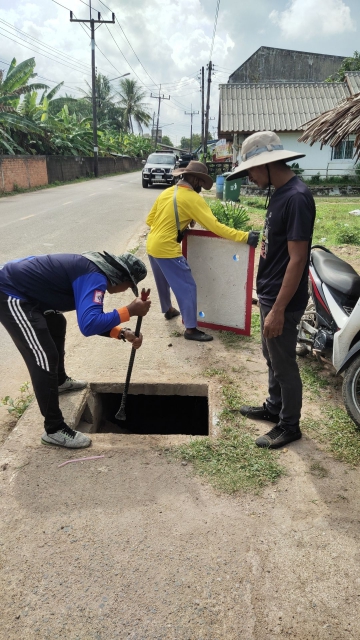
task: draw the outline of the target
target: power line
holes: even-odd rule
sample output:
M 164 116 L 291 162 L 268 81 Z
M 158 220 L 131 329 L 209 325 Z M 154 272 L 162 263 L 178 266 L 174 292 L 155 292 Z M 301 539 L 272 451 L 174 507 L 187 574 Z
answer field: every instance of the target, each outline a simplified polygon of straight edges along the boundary
M 64 53 L 58 49 L 44 43 L 38 39 L 17 28 L 4 20 L 0 19 L 0 22 L 5 24 L 15 31 L 32 40 L 40 44 L 36 45 L 55 52 L 63 57 L 68 59 L 72 62 L 77 64 L 79 66 L 86 66 L 84 63 L 78 62 L 75 58 Z M 10 34 L 14 35 L 20 39 L 20 37 L 16 34 Z M 6 32 L 11 33 L 10 30 Z M 27 43 L 30 44 L 32 43 Z
M 58 59 L 51 57 L 40 51 L 36 50 L 35 49 L 24 44 L 15 39 L 5 35 L 6 34 L 0 34 L 4 37 L 15 43 L 20 46 L 28 49 L 33 52 L 38 54 L 54 62 L 56 62 L 74 70 L 89 75 L 89 73 L 84 71 L 85 70 L 80 68 L 76 69 L 73 65 L 72 67 L 64 62 Z
M 153 83 L 157 86 L 159 86 L 158 83 L 156 83 L 147 71 L 146 69 L 137 55 L 131 44 L 117 18 L 116 17 L 116 21 L 122 32 L 123 33 L 125 38 L 134 54 L 139 63 L 147 75 Z M 98 1 L 102 3 L 101 0 Z
M 113 35 L 107 26 L 106 24 L 106 26 L 108 31 L 115 43 L 115 44 L 119 50 L 122 55 L 124 59 L 128 65 L 140 82 L 145 88 L 147 88 L 146 86 L 138 75 L 128 61 L 124 54 L 120 48 Z
M 53 0 L 51 1 L 58 5 L 62 7 L 63 8 L 64 8 L 69 11 L 71 10 L 69 9 L 55 0 Z
M 121 73 L 115 66 L 107 57 L 99 47 L 97 43 L 96 46 L 96 47 L 99 51 L 109 63 L 120 75 Z
M 228 71 L 232 71 L 234 70 L 230 68 L 226 68 L 220 65 L 216 64 L 215 66 L 219 68 L 220 69 L 222 69 Z
M 38 74 L 36 74 L 36 77 L 40 78 L 47 81 L 47 82 L 51 82 L 57 85 L 57 84 L 61 84 L 61 82 L 53 80 Z M 65 88 L 71 89 L 69 90 L 73 91 L 76 91 L 81 92 L 81 90 L 76 88 L 74 88 L 64 84 L 61 85 Z M 6 61 L 2 60 L 0 60 L 0 63 L 2 63 L 10 67 L 10 63 Z
M 211 46 L 210 51 L 209 60 L 211 60 L 213 51 L 215 37 L 217 24 L 219 9 L 220 4 L 220 0 L 217 0 L 217 4 L 215 16 L 213 33 Z
M 159 84 L 155 82 L 148 72 L 147 71 L 130 42 L 126 34 L 117 17 L 115 17 L 116 22 L 124 36 L 139 63 L 145 72 L 146 74 L 154 84 L 155 86 L 159 86 Z M 98 0 L 109 12 L 110 10 L 105 3 L 102 2 L 102 0 Z

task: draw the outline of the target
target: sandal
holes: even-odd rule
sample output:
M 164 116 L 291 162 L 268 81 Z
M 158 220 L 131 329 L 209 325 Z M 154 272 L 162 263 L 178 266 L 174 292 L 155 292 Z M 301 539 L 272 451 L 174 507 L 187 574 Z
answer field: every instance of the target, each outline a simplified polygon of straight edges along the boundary
M 196 330 L 196 331 L 192 333 L 187 333 L 185 330 L 184 337 L 185 339 L 190 340 L 205 342 L 211 341 L 213 340 L 213 336 L 211 336 L 199 330 Z

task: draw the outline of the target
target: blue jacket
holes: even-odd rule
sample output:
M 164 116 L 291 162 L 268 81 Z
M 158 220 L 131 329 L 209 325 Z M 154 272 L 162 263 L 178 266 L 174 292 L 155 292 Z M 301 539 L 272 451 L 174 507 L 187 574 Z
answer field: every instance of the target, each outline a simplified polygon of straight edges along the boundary
M 76 254 L 54 254 L 34 256 L 15 260 L 0 266 L 0 290 L 7 295 L 32 303 L 41 311 L 51 310 L 66 311 L 76 310 L 79 327 L 84 336 L 99 335 L 109 335 L 110 330 L 121 323 L 120 313 L 115 309 L 107 314 L 103 310 L 103 301 L 108 282 L 106 277 L 94 263 L 84 256 Z

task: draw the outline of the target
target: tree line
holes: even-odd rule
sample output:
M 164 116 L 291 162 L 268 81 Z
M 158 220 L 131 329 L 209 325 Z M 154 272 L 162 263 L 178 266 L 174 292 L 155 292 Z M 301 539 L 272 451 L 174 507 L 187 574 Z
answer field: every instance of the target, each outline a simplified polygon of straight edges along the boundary
M 35 71 L 35 59 L 31 58 L 18 64 L 14 57 L 6 73 L 0 70 L 0 154 L 82 155 L 89 156 L 93 154 L 92 115 L 92 92 L 89 84 L 80 99 L 68 95 L 56 97 L 64 82 L 60 83 L 51 90 L 45 83 L 33 82 L 37 75 Z M 98 143 L 100 155 L 118 154 L 122 155 L 141 156 L 148 155 L 152 150 L 151 140 L 142 136 L 143 128 L 151 122 L 148 106 L 144 101 L 146 94 L 135 80 L 124 78 L 120 80 L 117 89 L 112 90 L 109 78 L 99 73 L 96 76 L 96 93 L 98 118 Z M 139 133 L 135 134 L 135 127 Z

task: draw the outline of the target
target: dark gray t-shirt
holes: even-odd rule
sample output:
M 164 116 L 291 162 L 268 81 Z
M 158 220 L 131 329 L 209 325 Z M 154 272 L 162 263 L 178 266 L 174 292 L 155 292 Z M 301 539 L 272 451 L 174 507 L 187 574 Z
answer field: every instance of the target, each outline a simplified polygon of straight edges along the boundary
M 310 191 L 298 177 L 294 176 L 286 184 L 275 191 L 271 198 L 267 212 L 261 243 L 261 254 L 257 277 L 257 292 L 260 303 L 269 306 L 273 305 L 280 290 L 289 260 L 289 254 L 287 245 L 288 241 L 309 241 L 308 259 L 298 288 L 285 311 L 299 311 L 305 309 L 308 299 L 308 267 L 315 215 L 315 204 L 314 199 Z

